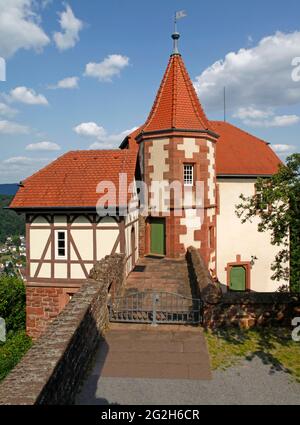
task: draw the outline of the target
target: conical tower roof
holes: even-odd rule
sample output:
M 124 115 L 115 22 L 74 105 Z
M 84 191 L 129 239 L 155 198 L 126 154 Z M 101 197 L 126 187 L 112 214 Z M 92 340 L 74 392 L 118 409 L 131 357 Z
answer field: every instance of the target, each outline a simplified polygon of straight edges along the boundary
M 180 54 L 176 53 L 171 55 L 170 59 L 150 114 L 143 128 L 143 133 L 177 129 L 180 130 L 206 131 L 214 133 L 214 128 L 207 118 L 205 114 Z

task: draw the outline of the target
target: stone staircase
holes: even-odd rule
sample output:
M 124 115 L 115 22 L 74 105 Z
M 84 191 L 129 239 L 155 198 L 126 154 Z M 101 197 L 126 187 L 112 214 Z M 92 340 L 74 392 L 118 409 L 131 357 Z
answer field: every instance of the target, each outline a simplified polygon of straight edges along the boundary
M 192 294 L 190 286 L 188 268 L 185 258 L 181 259 L 173 259 L 150 257 L 144 257 L 139 260 L 134 270 L 130 274 L 127 279 L 125 287 L 125 295 L 135 292 L 155 291 L 162 292 L 172 292 L 187 297 L 192 297 Z

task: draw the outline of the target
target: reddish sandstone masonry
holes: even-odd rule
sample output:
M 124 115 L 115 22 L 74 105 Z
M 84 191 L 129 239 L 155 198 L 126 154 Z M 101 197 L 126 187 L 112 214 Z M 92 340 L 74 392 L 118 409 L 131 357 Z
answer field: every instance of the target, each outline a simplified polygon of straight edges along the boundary
M 194 167 L 195 180 L 204 182 L 204 205 L 205 209 L 204 222 L 201 229 L 195 230 L 194 236 L 194 240 L 202 242 L 200 252 L 207 266 L 210 260 L 215 263 L 216 259 L 215 255 L 213 254 L 216 250 L 216 205 L 210 205 L 208 194 L 209 192 L 209 178 L 212 177 L 213 183 L 213 193 L 217 202 L 216 183 L 216 175 L 215 164 L 212 164 L 212 168 L 213 176 L 210 176 L 209 171 L 210 162 L 208 157 L 209 153 L 209 149 L 207 145 L 207 137 L 204 138 L 192 136 L 199 148 L 199 152 L 194 154 L 192 158 L 185 158 L 185 154 L 183 150 L 179 150 L 178 146 L 183 144 L 183 136 L 168 136 L 169 143 L 163 148 L 169 152 L 165 163 L 169 165 L 169 171 L 164 173 L 164 180 L 171 182 L 180 180 L 183 188 L 183 163 L 192 163 Z M 166 255 L 169 257 L 177 257 L 185 254 L 185 247 L 180 241 L 180 235 L 186 234 L 187 230 L 186 226 L 182 225 L 179 217 L 174 216 L 172 209 L 171 215 L 166 218 Z M 150 176 L 153 171 L 153 165 L 148 165 L 151 158 L 151 154 L 150 149 L 155 142 L 155 138 L 148 140 L 142 140 L 140 142 L 144 144 L 144 168 L 145 172 L 144 179 L 148 187 L 151 187 L 151 180 Z M 141 252 L 148 254 L 150 247 L 150 227 L 146 220 L 145 233 L 145 237 L 140 237 Z M 213 227 L 213 240 L 211 246 L 209 246 L 209 228 Z M 212 219 L 208 219 L 208 211 L 209 207 L 213 209 Z M 215 156 L 215 142 L 211 140 L 214 151 L 213 155 Z M 173 205 L 171 191 L 171 198 L 170 203 L 171 209 Z M 163 213 L 159 215 L 163 218 Z M 184 210 L 182 216 L 184 218 Z
M 44 332 L 46 328 L 58 314 L 59 314 L 69 301 L 71 295 L 77 292 L 78 288 L 69 288 L 47 287 L 26 287 L 26 330 L 28 335 L 34 339 L 36 339 Z

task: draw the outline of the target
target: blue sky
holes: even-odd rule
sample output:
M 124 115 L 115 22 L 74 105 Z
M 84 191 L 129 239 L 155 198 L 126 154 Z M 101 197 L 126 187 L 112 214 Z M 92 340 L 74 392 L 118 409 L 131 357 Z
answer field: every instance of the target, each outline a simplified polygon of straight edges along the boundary
M 297 57 L 300 58 L 300 5 L 298 0 L 276 1 L 269 0 L 248 2 L 215 0 L 204 2 L 196 0 L 154 0 L 150 1 L 132 0 L 68 0 L 0 0 L 0 55 L 6 59 L 6 81 L 0 81 L 0 183 L 16 182 L 28 176 L 51 160 L 69 150 L 96 148 L 107 148 L 118 146 L 127 131 L 143 123 L 151 107 L 172 49 L 171 33 L 173 29 L 172 16 L 176 10 L 185 10 L 188 16 L 179 22 L 180 40 L 180 51 L 208 116 L 213 119 L 223 119 L 222 87 L 227 86 L 228 120 L 242 128 L 270 142 L 281 157 L 300 150 L 300 75 L 297 71 Z M 292 70 L 298 79 L 292 80 Z

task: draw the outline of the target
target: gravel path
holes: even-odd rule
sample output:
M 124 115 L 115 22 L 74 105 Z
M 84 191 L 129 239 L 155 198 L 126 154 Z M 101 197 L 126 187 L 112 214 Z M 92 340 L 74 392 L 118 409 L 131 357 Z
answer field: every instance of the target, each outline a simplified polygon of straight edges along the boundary
M 246 360 L 239 364 L 224 371 L 217 371 L 213 373 L 213 379 L 209 381 L 201 381 L 149 379 L 105 378 L 92 374 L 86 382 L 77 400 L 77 404 L 124 404 L 143 405 L 147 404 L 166 405 L 178 405 L 182 404 L 191 405 L 200 405 L 219 404 L 224 405 L 257 404 L 261 405 L 268 404 L 276 405 L 285 404 L 295 404 L 300 405 L 300 384 L 294 381 L 288 373 L 276 370 L 270 365 L 264 364 L 260 358 L 256 357 L 250 361 Z

